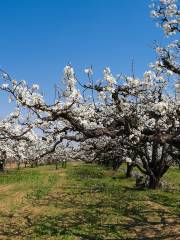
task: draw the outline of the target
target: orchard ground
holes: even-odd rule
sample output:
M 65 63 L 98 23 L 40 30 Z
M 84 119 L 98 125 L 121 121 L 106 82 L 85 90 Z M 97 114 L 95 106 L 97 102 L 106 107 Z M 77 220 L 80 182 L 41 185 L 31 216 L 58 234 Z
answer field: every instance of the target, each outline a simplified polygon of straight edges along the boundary
M 122 167 L 119 171 L 115 172 L 93 164 L 75 163 L 69 163 L 66 169 L 60 168 L 57 171 L 53 165 L 17 170 L 10 170 L 6 173 L 0 175 L 0 239 L 43 239 L 86 240 L 145 239 L 180 239 L 180 178 L 179 169 L 171 168 L 164 177 L 165 181 L 169 182 L 167 189 L 161 190 L 136 190 L 134 187 L 135 183 L 135 179 L 125 179 Z

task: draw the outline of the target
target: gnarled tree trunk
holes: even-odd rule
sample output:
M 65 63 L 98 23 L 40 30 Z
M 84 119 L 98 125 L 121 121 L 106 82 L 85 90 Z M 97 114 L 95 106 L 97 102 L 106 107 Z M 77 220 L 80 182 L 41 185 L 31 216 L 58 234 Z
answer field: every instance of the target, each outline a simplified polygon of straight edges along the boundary
M 151 175 L 149 178 L 148 188 L 151 189 L 157 189 L 159 186 L 160 182 L 160 178 L 158 177 L 154 177 L 156 176 Z
M 131 178 L 132 177 L 132 173 L 134 165 L 131 163 L 127 163 L 126 176 L 126 178 Z

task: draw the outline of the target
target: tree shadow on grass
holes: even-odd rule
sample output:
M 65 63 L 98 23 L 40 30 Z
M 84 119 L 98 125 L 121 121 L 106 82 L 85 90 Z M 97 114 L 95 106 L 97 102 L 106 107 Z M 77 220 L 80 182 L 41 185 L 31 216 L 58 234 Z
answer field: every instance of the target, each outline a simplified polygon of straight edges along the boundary
M 71 236 L 75 239 L 88 240 L 106 240 L 141 239 L 145 240 L 152 239 L 180 239 L 180 229 L 178 223 L 178 215 L 168 210 L 164 205 L 158 208 L 162 201 L 168 201 L 161 198 L 161 202 L 157 206 L 157 199 L 142 198 L 144 191 L 133 190 L 133 189 L 126 187 L 112 186 L 100 183 L 93 187 L 67 186 L 61 192 L 49 193 L 41 199 L 34 200 L 33 204 L 35 208 L 41 207 L 48 209 L 52 207 L 57 209 L 57 213 L 53 215 L 51 213 L 47 214 L 39 214 L 36 216 L 31 212 L 21 213 L 21 216 L 9 215 L 1 216 L 6 218 L 6 222 L 0 230 L 0 235 L 13 239 L 18 236 L 22 238 L 28 236 L 32 238 L 38 237 L 44 239 L 51 236 L 60 237 L 65 239 L 65 236 Z M 21 222 L 24 222 L 24 226 L 20 226 Z
M 0 233 L 2 235 L 13 239 L 20 236 L 22 239 L 28 235 L 33 238 L 34 236 L 38 237 L 42 237 L 57 236 L 69 236 L 76 237 L 76 239 L 87 240 L 100 240 L 109 239 L 113 240 L 128 239 L 144 239 L 142 240 L 151 239 L 179 239 L 180 235 L 178 232 L 178 222 L 175 218 L 172 222 L 166 223 L 167 216 L 170 219 L 176 217 L 170 213 L 164 210 L 156 210 L 156 218 L 149 218 L 155 211 L 145 209 L 144 212 L 141 206 L 136 206 L 131 207 L 125 206 L 124 208 L 123 217 L 128 217 L 129 221 L 116 222 L 104 221 L 104 215 L 101 208 L 101 204 L 97 205 L 89 204 L 82 206 L 80 209 L 79 205 L 73 205 L 76 210 L 62 214 L 58 214 L 54 216 L 42 215 L 35 218 L 29 214 L 21 216 L 26 223 L 20 229 L 20 217 L 15 221 L 16 216 L 10 215 L 5 215 L 4 217 L 8 218 L 9 222 L 5 228 L 1 228 Z M 115 204 L 110 207 L 116 208 Z M 10 221 L 14 218 L 13 222 Z
M 37 235 L 46 235 L 46 234 L 58 236 L 59 235 L 72 235 L 84 240 L 91 240 L 95 239 L 98 240 L 111 239 L 111 240 L 122 239 L 180 239 L 180 230 L 178 220 L 178 215 L 172 213 L 164 208 L 159 209 L 153 208 L 149 205 L 149 201 L 144 200 L 139 200 L 138 203 L 133 202 L 133 198 L 128 201 L 127 196 L 123 197 L 123 195 L 120 196 L 118 191 L 112 192 L 109 188 L 110 199 L 103 198 L 103 196 L 97 196 L 103 193 L 102 188 L 100 192 L 92 193 L 92 189 L 87 189 L 82 191 L 79 189 L 74 193 L 66 192 L 66 194 L 62 196 L 57 196 L 53 200 L 54 196 L 48 196 L 51 198 L 45 203 L 64 209 L 70 208 L 72 210 L 57 216 L 47 216 L 39 218 L 38 221 L 34 222 L 34 230 Z M 85 199 L 89 194 L 93 195 L 86 202 Z M 125 188 L 125 192 L 133 190 Z M 106 195 L 108 190 L 106 190 Z
M 40 218 L 37 222 L 34 223 L 35 229 L 34 228 L 35 233 L 39 236 L 45 235 L 58 236 L 68 235 L 78 237 L 83 240 L 87 240 L 122 239 L 168 239 L 166 238 L 174 239 L 178 239 L 180 236 L 177 229 L 175 233 L 173 230 L 174 228 L 178 228 L 178 223 L 175 221 L 167 224 L 164 220 L 165 216 L 170 216 L 170 214 L 162 211 L 157 212 L 160 219 L 158 220 L 153 220 L 152 219 L 150 223 L 146 215 L 141 215 L 137 209 L 135 208 L 128 209 L 124 215 L 129 217 L 130 221 L 128 222 L 120 223 L 108 223 L 102 222 L 103 216 L 99 210 L 92 211 L 92 204 L 90 207 L 91 211 L 85 210 L 79 211 L 75 213 L 64 214 L 59 216 L 53 217 L 48 216 Z M 149 215 L 153 213 L 150 211 L 145 214 Z M 127 234 L 131 232 L 135 234 Z

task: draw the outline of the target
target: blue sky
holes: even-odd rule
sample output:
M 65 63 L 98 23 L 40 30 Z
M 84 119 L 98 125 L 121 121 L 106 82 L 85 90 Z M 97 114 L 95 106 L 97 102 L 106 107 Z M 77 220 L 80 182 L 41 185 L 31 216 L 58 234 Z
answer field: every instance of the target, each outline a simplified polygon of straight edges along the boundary
M 64 66 L 70 61 L 75 68 L 78 75 L 83 82 L 84 80 L 83 68 L 93 64 L 94 70 L 100 78 L 103 67 L 110 66 L 114 73 L 130 73 L 132 58 L 135 62 L 135 71 L 140 77 L 147 67 L 149 63 L 153 61 L 155 56 L 152 47 L 154 40 L 163 41 L 163 35 L 160 29 L 156 28 L 155 23 L 149 18 L 149 8 L 150 0 L 46 0 L 0 0 L 0 6 L 1 10 L 0 19 L 0 27 L 1 31 L 0 44 L 0 66 L 7 70 L 12 76 L 18 80 L 24 79 L 31 83 L 38 83 L 45 94 L 48 101 L 52 100 L 54 95 L 53 87 L 55 83 L 59 83 Z M 0 114 L 4 115 L 10 111 L 10 107 L 3 93 L 0 97 L 1 105 Z

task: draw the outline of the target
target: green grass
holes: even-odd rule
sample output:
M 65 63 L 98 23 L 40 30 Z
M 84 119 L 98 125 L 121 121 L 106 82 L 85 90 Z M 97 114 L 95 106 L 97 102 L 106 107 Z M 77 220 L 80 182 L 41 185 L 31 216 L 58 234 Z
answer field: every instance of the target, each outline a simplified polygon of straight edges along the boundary
M 179 225 L 180 207 L 180 170 L 173 168 L 165 175 L 164 180 L 170 183 L 168 189 L 160 190 L 136 190 L 134 187 L 135 183 L 135 179 L 126 179 L 122 170 L 116 172 L 93 164 L 71 163 L 65 169 L 61 168 L 56 171 L 54 166 L 43 166 L 32 169 L 22 169 L 19 171 L 11 171 L 0 176 L 0 239 L 42 239 L 85 240 L 154 239 L 180 239 L 180 229 Z
M 23 182 L 36 182 L 40 180 L 42 174 L 36 171 L 31 170 L 33 169 L 28 169 L 28 171 L 22 171 L 14 170 L 6 172 L 2 174 L 1 172 L 0 177 L 0 184 L 7 184 Z
M 53 186 L 57 183 L 58 179 L 58 176 L 56 175 L 51 175 L 47 177 L 47 181 L 46 182 L 42 181 L 38 181 L 38 184 L 35 186 L 34 187 L 32 192 L 27 195 L 28 198 L 31 199 L 29 198 L 36 199 L 40 199 L 44 196 L 48 194 Z

